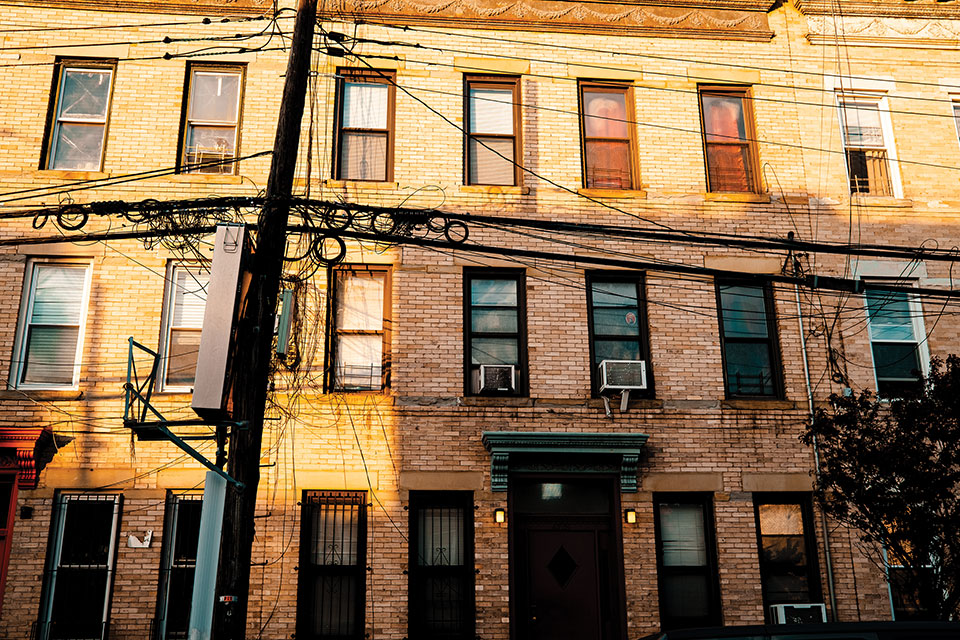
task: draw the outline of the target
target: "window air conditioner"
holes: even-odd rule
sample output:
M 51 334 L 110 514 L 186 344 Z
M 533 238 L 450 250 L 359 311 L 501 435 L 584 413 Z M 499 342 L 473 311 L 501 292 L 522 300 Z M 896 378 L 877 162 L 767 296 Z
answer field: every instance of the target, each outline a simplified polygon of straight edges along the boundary
M 516 388 L 516 374 L 514 365 L 480 365 L 480 392 L 513 392 Z
M 605 391 L 619 391 L 642 390 L 647 388 L 645 360 L 603 360 L 599 366 L 600 381 L 599 390 L 602 394 Z
M 769 607 L 771 619 L 774 624 L 808 624 L 823 623 L 827 622 L 825 604 L 812 603 L 810 604 L 784 604 L 772 605 Z

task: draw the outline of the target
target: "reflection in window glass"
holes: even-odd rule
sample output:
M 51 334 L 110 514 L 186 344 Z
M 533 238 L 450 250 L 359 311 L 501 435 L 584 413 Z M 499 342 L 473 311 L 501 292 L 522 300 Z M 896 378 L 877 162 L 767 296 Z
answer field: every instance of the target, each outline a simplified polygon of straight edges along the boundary
M 731 396 L 772 396 L 778 393 L 775 377 L 774 358 L 774 337 L 768 288 L 761 286 L 718 284 L 718 290 L 721 331 L 727 393 Z
M 922 312 L 919 304 L 906 292 L 872 289 L 868 287 L 865 292 L 869 329 L 878 393 L 887 398 L 898 397 L 921 388 L 920 376 L 923 372 L 920 339 L 924 337 L 922 326 Z
M 745 114 L 746 90 L 728 90 L 705 88 L 700 91 L 701 108 L 703 121 L 703 134 L 706 156 L 708 187 L 711 192 L 752 192 L 757 190 L 757 181 L 754 170 L 755 144 L 748 136 Z
M 812 546 L 809 507 L 799 502 L 767 502 L 759 501 L 756 505 L 756 515 L 759 538 L 762 585 L 765 604 L 815 602 L 820 595 L 814 559 L 807 556 Z
M 584 83 L 581 87 L 584 182 L 587 188 L 633 189 L 631 140 L 627 106 L 630 95 L 629 86 L 610 84 L 596 85 Z

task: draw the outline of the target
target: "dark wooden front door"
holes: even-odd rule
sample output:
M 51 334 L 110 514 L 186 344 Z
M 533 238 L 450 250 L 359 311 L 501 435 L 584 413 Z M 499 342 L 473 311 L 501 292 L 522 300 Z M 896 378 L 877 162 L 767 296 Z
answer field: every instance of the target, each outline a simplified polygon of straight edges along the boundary
M 622 613 L 622 572 L 618 520 L 613 517 L 617 507 L 613 482 L 593 480 L 547 479 L 516 481 L 511 500 L 512 514 L 514 575 L 513 624 L 514 640 L 620 640 L 623 636 Z

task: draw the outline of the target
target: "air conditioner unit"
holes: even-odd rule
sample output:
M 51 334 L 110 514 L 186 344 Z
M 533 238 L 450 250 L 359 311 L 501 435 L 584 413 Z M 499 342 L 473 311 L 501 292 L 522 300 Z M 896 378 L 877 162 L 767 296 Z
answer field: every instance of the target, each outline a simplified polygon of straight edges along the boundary
M 602 360 L 599 366 L 600 383 L 599 388 L 600 392 L 609 391 L 619 391 L 642 390 L 647 388 L 645 360 Z
M 826 609 L 824 604 L 814 603 L 808 604 L 785 604 L 771 605 L 769 608 L 771 621 L 775 624 L 808 624 L 823 623 L 827 622 Z
M 514 365 L 480 365 L 480 385 L 479 392 L 513 392 L 516 388 L 516 373 Z

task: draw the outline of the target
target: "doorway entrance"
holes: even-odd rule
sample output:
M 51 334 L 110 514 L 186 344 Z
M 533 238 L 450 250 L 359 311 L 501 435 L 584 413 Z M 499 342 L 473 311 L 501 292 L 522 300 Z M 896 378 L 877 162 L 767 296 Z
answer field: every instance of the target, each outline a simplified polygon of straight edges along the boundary
M 512 637 L 516 640 L 622 640 L 625 636 L 622 548 L 619 520 L 619 485 L 616 477 L 551 477 L 512 475 L 510 481 L 512 604 Z

